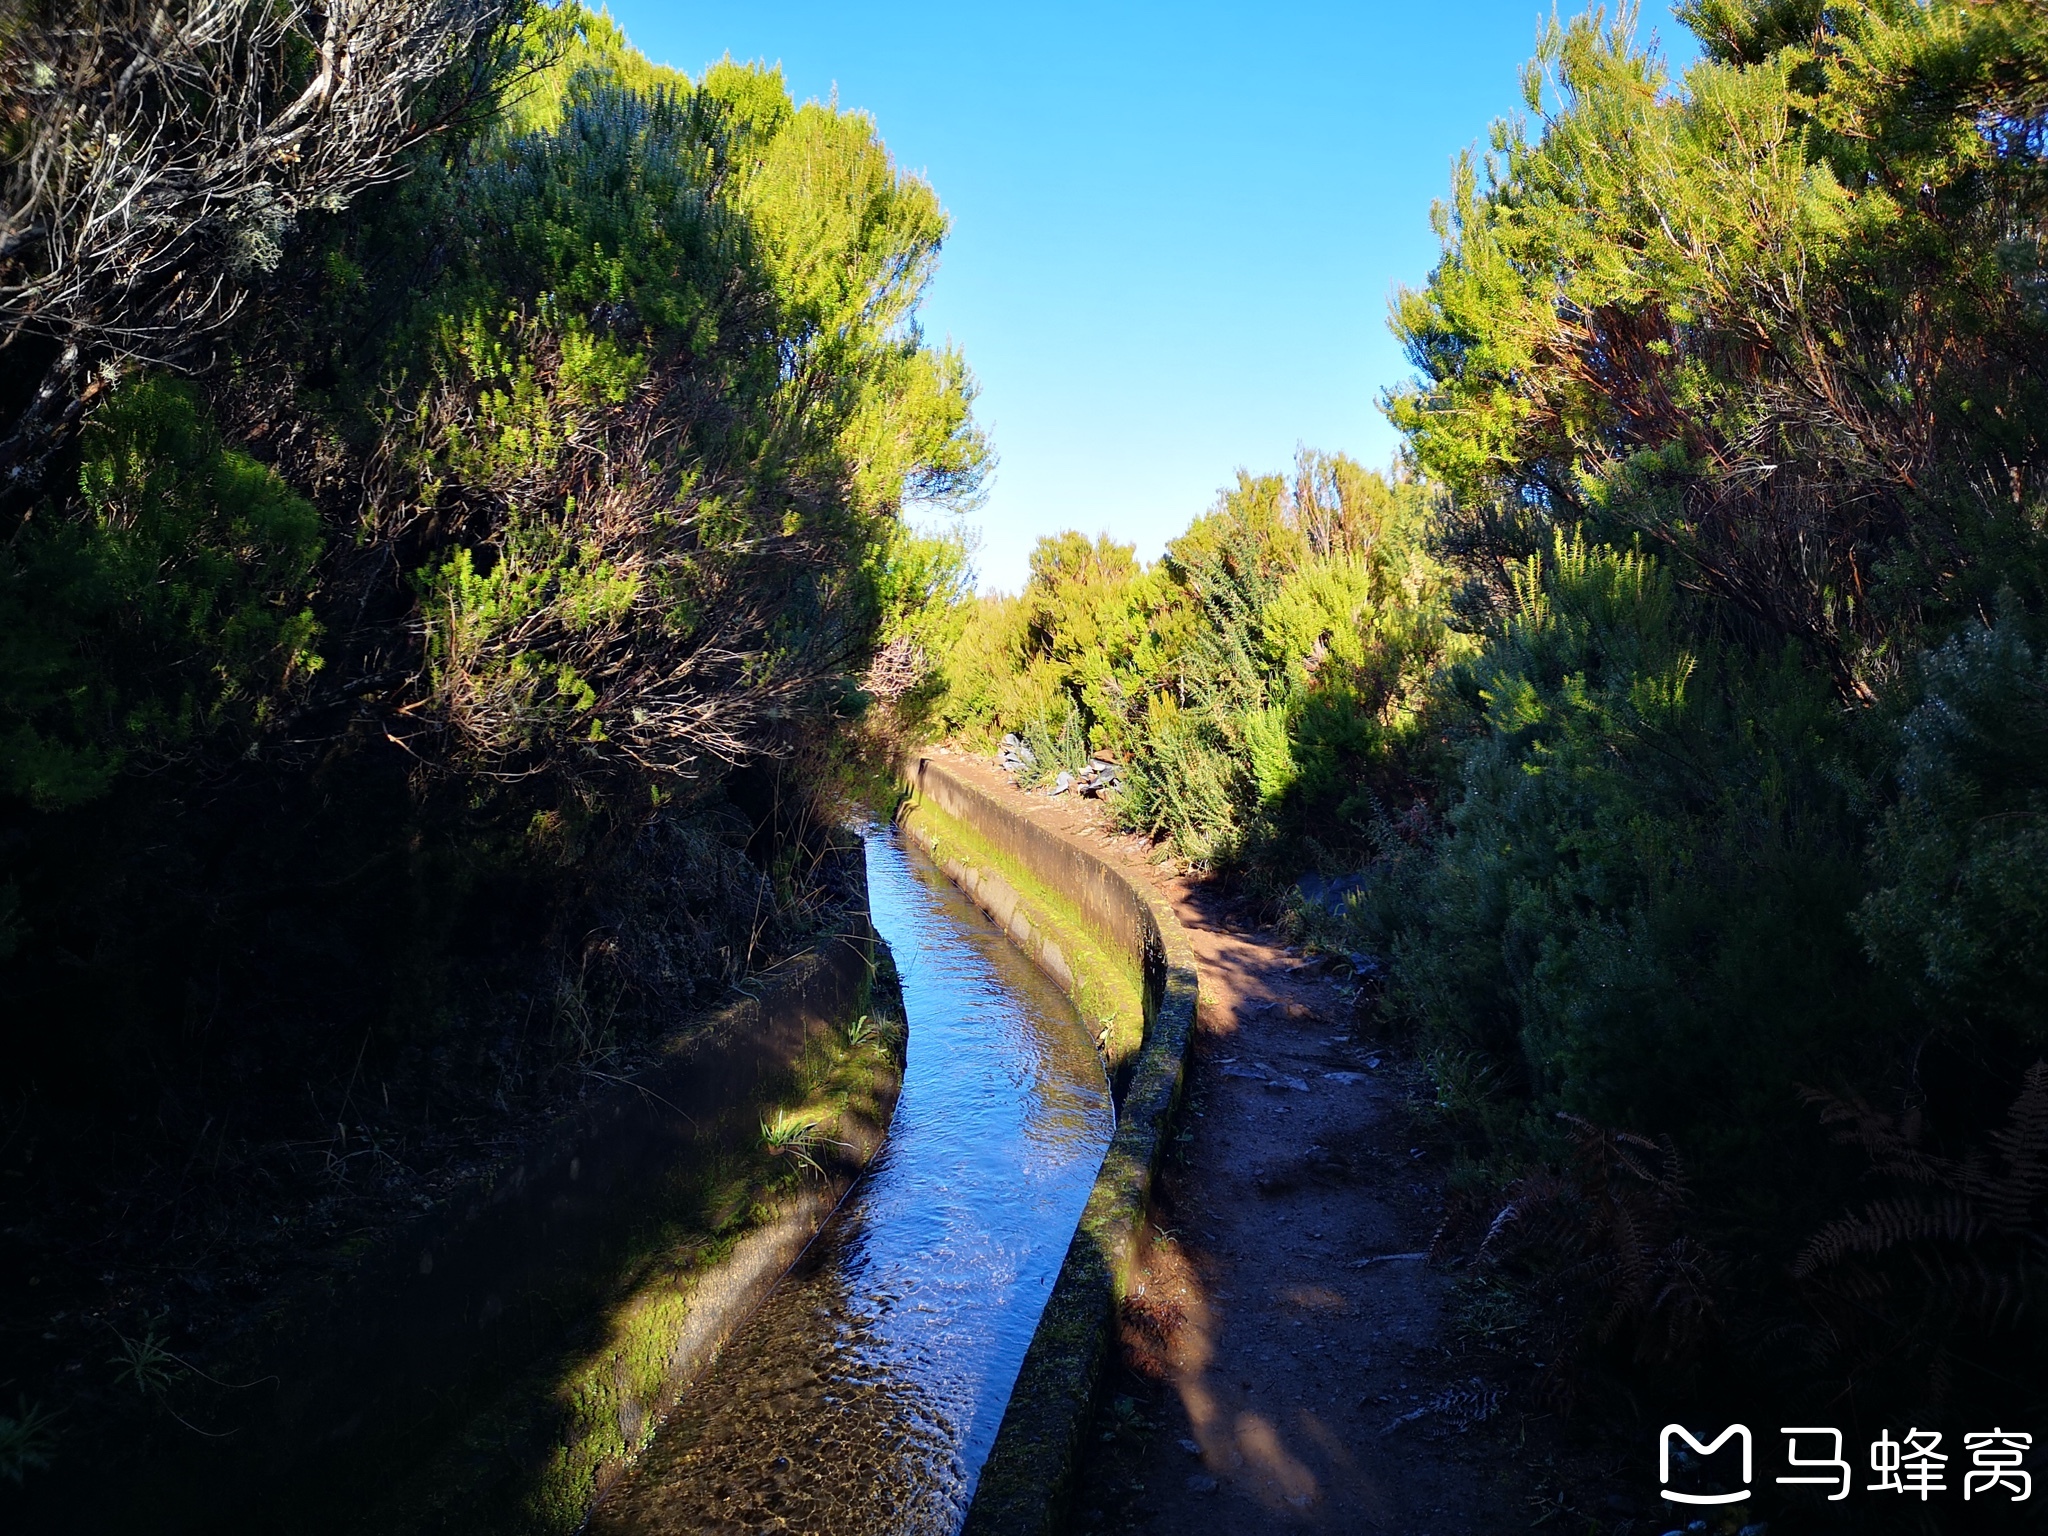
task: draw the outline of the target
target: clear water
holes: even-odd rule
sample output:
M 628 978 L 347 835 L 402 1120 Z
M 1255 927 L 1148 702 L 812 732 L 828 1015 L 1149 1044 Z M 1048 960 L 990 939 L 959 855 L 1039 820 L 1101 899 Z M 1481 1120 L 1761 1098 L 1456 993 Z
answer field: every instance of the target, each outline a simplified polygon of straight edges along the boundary
M 1068 1000 L 897 830 L 876 828 L 866 838 L 872 914 L 901 971 L 910 1030 L 904 1088 L 883 1149 L 818 1239 L 684 1398 L 626 1481 L 600 1506 L 589 1528 L 598 1533 L 808 1532 L 951 1536 L 959 1527 L 1030 1339 L 1114 1128 L 1107 1084 L 1084 1028 Z

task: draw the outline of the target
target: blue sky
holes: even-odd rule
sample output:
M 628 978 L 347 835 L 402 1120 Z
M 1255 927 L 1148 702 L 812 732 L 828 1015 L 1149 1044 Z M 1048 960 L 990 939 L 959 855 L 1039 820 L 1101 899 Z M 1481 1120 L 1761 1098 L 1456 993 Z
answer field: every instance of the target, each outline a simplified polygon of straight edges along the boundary
M 641 50 L 694 76 L 722 55 L 780 63 L 797 98 L 830 97 L 871 113 L 900 165 L 927 174 L 952 217 L 952 233 L 923 316 L 928 333 L 960 345 L 983 386 L 978 411 L 1001 460 L 979 524 L 982 586 L 1016 590 L 1037 536 L 1067 528 L 1112 533 L 1150 559 L 1243 468 L 1281 470 L 1301 442 L 1385 465 L 1396 444 L 1376 400 L 1407 368 L 1385 324 L 1390 295 L 1424 280 L 1438 252 L 1427 212 L 1448 188 L 1454 154 L 1483 140 L 1490 120 L 1520 108 L 1519 74 L 1548 10 L 1531 0 L 1233 5 L 971 5 L 619 0 L 612 12 Z M 1691 41 L 1660 0 L 1646 0 L 1643 25 L 1683 58 Z

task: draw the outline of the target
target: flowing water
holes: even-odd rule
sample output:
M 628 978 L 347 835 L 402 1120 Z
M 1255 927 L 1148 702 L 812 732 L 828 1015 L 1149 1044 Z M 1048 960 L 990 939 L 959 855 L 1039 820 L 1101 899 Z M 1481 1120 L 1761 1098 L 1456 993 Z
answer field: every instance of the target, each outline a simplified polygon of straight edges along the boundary
M 949 1536 L 959 1528 L 1012 1385 L 1114 1128 L 1108 1088 L 1084 1027 L 1067 999 L 898 830 L 876 829 L 866 837 L 871 911 L 901 971 L 909 1029 L 904 1087 L 883 1150 L 807 1252 L 687 1393 L 625 1483 L 597 1509 L 594 1534 L 793 1532 Z

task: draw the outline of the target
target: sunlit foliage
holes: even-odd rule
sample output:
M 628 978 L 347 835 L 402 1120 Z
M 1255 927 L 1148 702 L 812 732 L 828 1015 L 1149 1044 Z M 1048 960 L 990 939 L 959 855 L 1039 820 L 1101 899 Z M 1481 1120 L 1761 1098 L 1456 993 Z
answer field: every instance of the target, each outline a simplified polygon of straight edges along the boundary
M 1075 769 L 1090 750 L 1108 751 L 1125 765 L 1116 812 L 1132 828 L 1167 836 L 1189 857 L 1226 862 L 1281 854 L 1309 835 L 1335 845 L 1360 838 L 1386 796 L 1405 782 L 1423 708 L 1422 682 L 1445 652 L 1441 570 L 1420 548 L 1428 499 L 1414 483 L 1391 483 L 1341 456 L 1302 454 L 1293 477 L 1244 475 L 1152 565 L 1142 565 L 1131 547 L 1070 532 L 1040 540 L 1023 593 L 978 601 L 943 666 L 946 692 L 936 711 L 943 725 L 979 740 L 1017 731 L 1054 765 Z

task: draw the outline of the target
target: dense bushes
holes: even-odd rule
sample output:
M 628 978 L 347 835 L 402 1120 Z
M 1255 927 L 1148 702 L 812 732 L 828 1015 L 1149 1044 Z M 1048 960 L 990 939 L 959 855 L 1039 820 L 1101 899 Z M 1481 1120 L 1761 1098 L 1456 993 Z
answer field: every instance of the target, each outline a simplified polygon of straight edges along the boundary
M 2025 1160 L 2037 1134 L 2011 1106 L 2039 1052 L 2041 698 L 2043 349 L 2039 12 L 2028 6 L 1699 6 L 1710 56 L 1674 91 L 1622 28 L 1585 20 L 1552 31 L 1529 85 L 1539 131 L 1503 125 L 1482 170 L 1461 171 L 1432 282 L 1397 306 L 1419 381 L 1389 401 L 1423 478 L 1445 492 L 1437 547 L 1461 576 L 1456 607 L 1481 649 L 1440 678 L 1459 762 L 1434 833 L 1380 863 L 1349 936 L 1394 958 L 1388 1006 L 1419 1032 L 1477 1153 L 1497 1168 L 1573 1165 L 1557 1114 L 1671 1139 L 1689 1174 L 1688 1238 L 1718 1253 L 1720 1328 L 1692 1339 L 1786 1399 L 1818 1404 L 1859 1381 L 1858 1414 L 2039 1410 L 2040 1337 L 2018 1305 L 1964 1303 L 1971 1268 L 2024 1290 L 2006 1248 L 2042 1241 L 2037 1193 L 2008 1178 L 1998 1222 L 1929 1228 L 1839 1217 L 1869 1177 L 1989 1187 L 1993 1142 Z M 1482 1270 L 1539 1309 L 1564 1300 L 1576 1270 L 1474 1251 Z M 1584 1361 L 1624 1369 L 1632 1341 L 1604 1335 Z M 1604 1312 L 1591 1298 L 1577 1317 L 1590 1345 Z M 2016 1380 L 2010 1350 L 2038 1363 Z
M 1072 533 L 1040 541 L 1023 595 L 982 599 L 959 610 L 960 636 L 926 694 L 930 722 L 981 742 L 1013 730 L 1033 744 L 1045 767 L 1077 767 L 1090 750 L 1109 751 L 1125 763 L 1117 814 L 1133 828 L 1168 837 L 1189 857 L 1229 864 L 1278 857 L 1308 837 L 1338 849 L 1361 841 L 1382 800 L 1405 788 L 1421 738 L 1422 681 L 1445 652 L 1440 569 L 1419 547 L 1427 500 L 1414 484 L 1391 484 L 1342 457 L 1302 454 L 1293 480 L 1245 475 L 1152 566 L 1140 566 L 1129 547 Z
M 723 781 L 733 767 L 798 752 L 845 704 L 880 632 L 914 624 L 945 559 L 901 527 L 901 504 L 971 499 L 986 455 L 969 416 L 973 385 L 957 355 L 924 346 L 913 319 L 946 225 L 930 187 L 897 171 L 866 117 L 791 100 L 775 72 L 724 63 L 694 83 L 638 60 L 607 21 L 575 11 L 517 12 L 456 67 L 468 101 L 480 67 L 512 90 L 510 110 L 461 118 L 348 205 L 293 213 L 298 238 L 255 267 L 221 260 L 220 280 L 241 290 L 229 355 L 195 387 L 92 357 L 81 435 L 5 547 L 4 726 L 21 965 L 70 919 L 27 898 L 55 826 L 35 813 L 112 794 L 240 797 L 248 784 L 318 775 L 338 806 L 350 778 L 409 780 L 413 807 L 361 851 L 421 837 L 415 816 L 501 851 L 527 844 L 543 878 L 634 842 L 651 819 L 722 815 Z M 58 318 L 33 307 L 13 319 L 26 349 Z M 70 90 L 60 48 L 34 77 Z M 442 85 L 416 82 L 416 110 L 440 109 Z M 40 59 L 34 26 L 18 45 Z
M 2040 628 L 2014 609 L 1987 626 L 1971 626 L 1925 659 L 1922 697 L 1903 724 L 1897 794 L 1878 828 L 1870 863 L 1874 887 L 1856 915 L 1872 958 L 1912 990 L 1925 1013 L 1968 1021 L 2023 1054 L 2048 1051 L 2048 773 L 2048 666 L 2024 636 Z
M 1785 652 L 1756 657 L 1698 634 L 1693 605 L 1647 556 L 1584 547 L 1561 534 L 1552 554 L 1520 568 L 1516 602 L 1480 657 L 1446 681 L 1462 695 L 1474 724 L 1425 900 L 1387 916 L 1374 948 L 1398 948 L 1401 1000 L 1440 1048 L 1481 1050 L 1535 1103 L 1617 1125 L 1674 1133 L 1704 1175 L 1725 1190 L 1766 1173 L 1798 1108 L 1792 1085 L 1824 1076 L 1855 1050 L 1884 1051 L 1896 1038 L 1846 918 L 1861 885 L 1853 808 L 1841 785 L 1839 727 L 1826 683 Z
M 1408 445 L 1398 486 L 1312 461 L 1294 487 L 1247 478 L 1149 570 L 1109 543 L 1046 542 L 1023 596 L 978 604 L 952 660 L 939 722 L 976 740 L 1004 727 L 1056 746 L 1061 721 L 1129 759 L 1119 814 L 1197 856 L 1284 870 L 1357 859 L 1363 885 L 1326 941 L 1388 961 L 1382 1015 L 1414 1033 L 1467 1161 L 1444 1249 L 1469 1261 L 1481 1310 L 1503 1300 L 1561 1402 L 1596 1380 L 1626 1381 L 1640 1413 L 1736 1387 L 1879 1422 L 1948 1411 L 2039 1418 L 2048 1364 L 2029 1294 L 2047 1238 L 2039 1166 L 2048 792 L 2048 514 L 2044 514 L 2048 37 L 2038 5 L 1713 1 L 1688 10 L 1708 55 L 1675 85 L 1621 17 L 1553 25 L 1527 78 L 1528 119 L 1502 122 L 1439 212 L 1442 263 L 1393 315 L 1417 375 L 1386 402 Z M 1333 503 L 1342 535 L 1315 533 Z
M 257 738 L 279 701 L 320 667 L 317 625 L 307 604 L 324 537 L 315 510 L 263 465 L 224 444 L 189 387 L 152 377 L 119 391 L 89 423 L 80 446 L 78 502 L 70 518 L 32 519 L 0 553 L 0 709 L 6 743 L 0 790 L 45 808 L 88 802 L 102 794 L 132 755 L 156 763 L 208 747 L 224 735 L 231 754 Z
M 415 748 L 501 774 L 696 775 L 772 747 L 791 721 L 814 716 L 864 657 L 886 598 L 879 588 L 903 498 L 971 495 L 984 454 L 967 417 L 972 387 L 957 356 L 923 347 L 910 321 L 945 225 L 931 189 L 896 172 L 866 119 L 816 105 L 795 108 L 774 74 L 723 64 L 694 87 L 633 94 L 588 69 L 572 77 L 560 122 L 495 142 L 462 164 L 428 170 L 294 275 L 317 324 L 291 344 L 343 453 L 363 454 L 380 492 L 368 538 L 398 548 L 415 578 L 425 655 L 406 664 L 435 733 Z M 366 629 L 357 646 L 389 647 Z
M 868 117 L 791 99 L 776 71 L 723 63 L 695 82 L 640 59 L 606 19 L 568 7 L 365 3 L 325 13 L 259 6 L 31 7 L 0 22 L 0 355 L 28 361 L 0 386 L 0 1009 L 6 1049 L 6 1265 L 7 1317 L 100 1317 L 192 1352 L 275 1272 L 445 1186 L 589 1083 L 629 1070 L 639 1043 L 829 922 L 844 892 L 819 814 L 829 738 L 879 640 L 920 631 L 931 595 L 959 582 L 958 544 L 909 532 L 903 506 L 971 502 L 986 462 L 962 359 L 924 343 L 915 316 L 947 225 L 933 189 L 896 167 Z M 52 223 L 120 181 L 160 234 L 123 316 L 114 254 L 51 244 Z M 28 1397 L 105 1386 L 59 1374 L 79 1341 L 9 1336 Z M 180 201 L 195 164 L 218 172 L 238 211 Z M 161 120 L 150 154 L 103 153 L 136 112 Z M 343 84 L 324 74 L 317 28 L 350 22 Z M 292 132 L 228 166 L 236 133 L 281 120 Z M 195 92 L 218 77 L 244 94 L 208 104 Z M 300 164 L 333 170 L 325 192 L 303 185 Z

